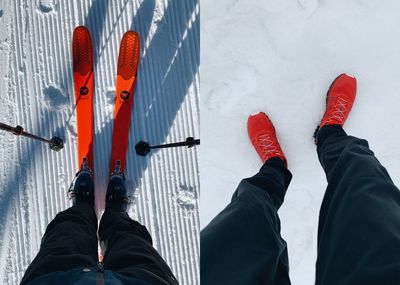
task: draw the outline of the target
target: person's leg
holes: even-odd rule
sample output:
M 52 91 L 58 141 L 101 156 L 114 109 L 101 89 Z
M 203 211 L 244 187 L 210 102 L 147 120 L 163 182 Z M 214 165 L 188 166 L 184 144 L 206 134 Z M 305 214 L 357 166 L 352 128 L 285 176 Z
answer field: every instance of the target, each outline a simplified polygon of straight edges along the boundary
M 129 203 L 129 199 L 124 181 L 123 174 L 117 171 L 111 176 L 106 195 L 106 208 L 100 223 L 99 232 L 99 237 L 102 247 L 106 248 L 103 261 L 104 269 L 111 270 L 126 276 L 134 277 L 157 284 L 174 285 L 178 283 L 169 267 L 152 245 L 152 239 L 146 228 L 136 221 L 132 220 L 126 212 Z
M 60 212 L 48 226 L 42 240 L 39 252 L 26 271 L 21 283 L 23 285 L 28 283 L 37 277 L 57 271 L 66 271 L 74 268 L 95 267 L 98 259 L 97 224 L 97 218 L 94 209 L 92 205 L 83 203 L 75 205 L 65 211 Z
M 326 174 L 328 185 L 321 207 L 318 234 L 318 254 L 316 266 L 316 285 L 351 285 L 355 284 L 372 285 L 381 284 L 390 285 L 400 284 L 400 191 L 393 183 L 388 173 L 375 157 L 369 146 L 367 141 L 350 136 L 345 133 L 342 127 L 350 111 L 355 98 L 355 78 L 344 75 L 340 75 L 333 83 L 328 94 L 327 108 L 316 137 L 318 157 Z
M 99 232 L 99 237 L 102 243 L 105 243 L 106 250 L 103 258 L 104 269 L 111 270 L 126 276 L 130 276 L 157 284 L 178 284 L 174 276 L 169 267 L 152 245 L 152 239 L 146 228 L 136 221 L 132 220 L 126 212 L 112 209 L 107 209 L 103 215 L 100 225 Z
M 58 271 L 65 271 L 76 268 L 83 267 L 95 267 L 98 260 L 97 218 L 94 209 L 94 186 L 91 171 L 88 167 L 85 158 L 84 160 L 81 169 L 77 174 L 68 192 L 73 202 L 73 206 L 65 211 L 59 213 L 48 226 L 41 242 L 41 246 L 39 252 L 26 271 L 21 283 L 22 285 L 27 284 L 34 279 L 39 276 Z
M 287 250 L 286 242 L 280 236 L 280 222 L 277 212 L 282 203 L 292 176 L 287 167 L 287 162 L 276 136 L 275 129 L 271 121 L 264 112 L 249 116 L 248 123 L 248 130 L 249 138 L 264 164 L 258 174 L 250 178 L 242 180 L 233 196 L 231 203 L 220 213 L 202 230 L 200 235 L 201 245 L 201 285 L 228 284 L 234 285 L 251 284 L 285 285 L 290 284 Z
M 201 285 L 207 285 L 228 284 L 233 285 L 254 284 L 283 285 L 290 284 L 288 259 L 286 242 L 280 237 L 280 222 L 277 212 L 284 199 L 287 188 L 291 179 L 291 175 L 281 158 L 270 158 L 255 176 L 242 180 L 234 194 L 231 203 L 208 224 L 201 232 Z

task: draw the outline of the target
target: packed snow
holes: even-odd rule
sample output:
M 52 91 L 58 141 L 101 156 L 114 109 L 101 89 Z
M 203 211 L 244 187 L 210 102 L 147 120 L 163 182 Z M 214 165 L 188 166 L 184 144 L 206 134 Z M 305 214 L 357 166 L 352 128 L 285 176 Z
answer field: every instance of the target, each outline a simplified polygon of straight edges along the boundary
M 289 0 L 218 0 L 202 0 L 201 47 L 201 118 L 202 142 L 200 168 L 201 178 L 201 227 L 206 226 L 212 218 L 228 204 L 233 193 L 240 180 L 257 172 L 261 163 L 247 136 L 246 122 L 249 114 L 265 111 L 275 124 L 278 136 L 294 177 L 287 193 L 285 202 L 279 212 L 282 224 L 282 236 L 288 243 L 291 279 L 293 284 L 313 284 L 314 280 L 317 245 L 317 228 L 319 209 L 327 183 L 317 157 L 312 137 L 314 130 L 323 114 L 327 89 L 336 76 L 344 72 L 355 75 L 358 81 L 358 97 L 345 127 L 349 134 L 367 139 L 379 160 L 386 166 L 395 183 L 400 184 L 400 128 L 397 123 L 400 119 L 399 105 L 400 91 L 400 16 L 400 1 L 385 1 L 359 0 L 355 1 Z
M 126 174 L 128 187 L 135 200 L 129 214 L 147 227 L 152 235 L 155 246 L 166 260 L 181 284 L 199 285 L 199 226 L 198 203 L 199 191 L 198 148 L 179 148 L 154 151 L 146 158 L 135 155 L 134 145 L 141 139 L 155 145 L 185 140 L 187 136 L 199 137 L 199 4 L 197 0 L 180 1 L 166 0 L 0 0 L 0 121 L 14 125 L 22 125 L 26 130 L 45 137 L 60 136 L 65 140 L 65 148 L 58 153 L 51 151 L 48 146 L 0 131 L 0 284 L 18 284 L 25 270 L 38 251 L 41 238 L 48 224 L 58 212 L 72 205 L 65 194 L 78 168 L 76 131 L 72 72 L 71 45 L 73 29 L 79 25 L 86 25 L 91 32 L 94 45 L 95 77 L 95 114 L 94 154 L 95 165 L 96 207 L 100 219 L 104 206 L 104 196 L 107 183 L 113 121 L 116 69 L 120 38 L 129 29 L 137 30 L 141 38 L 141 61 L 139 67 L 134 109 L 132 113 Z

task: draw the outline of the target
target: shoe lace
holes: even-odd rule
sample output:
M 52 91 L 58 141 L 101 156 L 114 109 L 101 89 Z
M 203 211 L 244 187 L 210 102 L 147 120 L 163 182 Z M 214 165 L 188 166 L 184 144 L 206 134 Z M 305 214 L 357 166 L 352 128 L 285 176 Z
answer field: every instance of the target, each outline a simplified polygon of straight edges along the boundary
M 258 139 L 261 150 L 261 152 L 267 155 L 273 153 L 277 153 L 279 154 L 280 152 L 278 147 L 274 141 L 271 135 L 268 134 L 258 135 Z
M 341 121 L 343 120 L 347 111 L 348 103 L 348 102 L 345 98 L 341 97 L 338 97 L 336 101 L 332 112 L 328 120 L 336 120 L 334 119 Z

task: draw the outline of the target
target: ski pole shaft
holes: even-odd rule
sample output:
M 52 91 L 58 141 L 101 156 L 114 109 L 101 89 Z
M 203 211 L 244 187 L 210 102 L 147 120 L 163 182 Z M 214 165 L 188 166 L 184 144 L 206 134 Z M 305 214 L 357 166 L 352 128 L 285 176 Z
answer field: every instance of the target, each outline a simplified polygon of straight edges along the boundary
M 16 129 L 15 131 L 16 128 L 15 128 L 3 123 L 0 123 L 0 129 L 6 131 L 13 133 L 15 133 Z
M 49 141 L 50 140 L 34 135 L 24 131 L 22 127 L 18 125 L 19 126 L 13 127 L 3 123 L 0 123 L 0 129 L 7 131 L 15 135 L 19 135 L 42 141 L 48 143 Z
M 51 140 L 47 139 L 37 136 L 33 134 L 31 134 L 27 132 L 23 131 L 21 135 L 26 137 L 34 139 L 40 141 L 47 143 L 51 142 L 49 141 Z
M 63 148 L 63 142 L 61 138 L 55 137 L 48 139 L 29 133 L 23 130 L 23 127 L 22 127 L 18 125 L 15 127 L 13 127 L 3 123 L 0 123 L 0 130 L 3 130 L 11 133 L 18 136 L 23 136 L 49 144 L 50 148 L 50 149 L 58 151 Z
M 172 143 L 159 145 L 150 146 L 150 144 L 146 142 L 142 141 L 141 141 L 135 146 L 136 152 L 138 155 L 145 156 L 151 151 L 151 149 L 177 147 L 188 146 L 188 148 L 192 147 L 195 145 L 199 145 L 200 143 L 200 139 L 194 139 L 193 137 L 189 137 L 183 142 Z
M 199 145 L 200 143 L 200 139 L 195 139 L 191 140 L 182 142 L 172 143 L 160 145 L 150 146 L 150 149 L 165 148 L 178 147 L 182 146 L 186 146 L 191 147 L 195 145 Z

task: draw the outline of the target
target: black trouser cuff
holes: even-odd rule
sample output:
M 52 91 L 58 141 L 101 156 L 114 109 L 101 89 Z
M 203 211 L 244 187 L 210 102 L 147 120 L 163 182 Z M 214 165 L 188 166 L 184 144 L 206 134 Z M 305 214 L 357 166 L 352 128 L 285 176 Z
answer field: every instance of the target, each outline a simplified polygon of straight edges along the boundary
M 316 142 L 317 146 L 321 146 L 331 135 L 341 133 L 344 135 L 347 135 L 343 129 L 341 125 L 326 125 L 321 128 L 317 130 L 316 137 Z
M 258 173 L 252 177 L 246 179 L 244 180 L 254 186 L 267 192 L 270 196 L 276 208 L 279 209 L 284 200 L 285 195 L 288 187 L 292 178 L 292 175 L 285 165 L 284 161 L 278 157 L 273 157 L 265 162 Z

